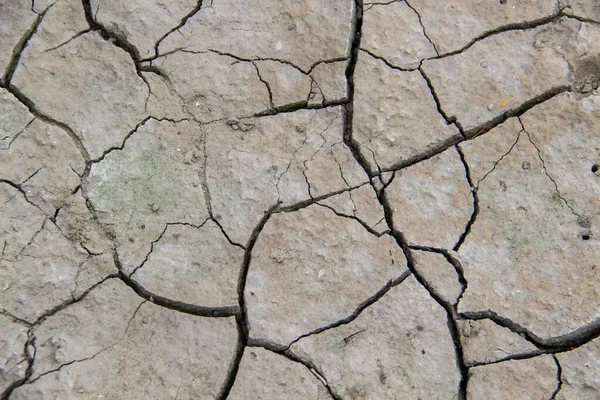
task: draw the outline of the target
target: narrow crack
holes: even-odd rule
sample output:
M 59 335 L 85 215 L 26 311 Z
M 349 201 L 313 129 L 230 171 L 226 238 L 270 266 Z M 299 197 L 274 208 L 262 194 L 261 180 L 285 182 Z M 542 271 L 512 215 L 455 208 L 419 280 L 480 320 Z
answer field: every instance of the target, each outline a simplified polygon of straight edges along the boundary
M 18 317 L 3 309 L 0 309 L 0 315 L 1 315 L 11 320 L 11 322 L 17 324 L 22 325 L 29 328 L 33 326 L 33 323 L 30 322 L 24 319 Z
M 159 54 L 159 47 L 163 40 L 164 40 L 170 35 L 174 32 L 177 31 L 187 24 L 188 20 L 197 14 L 201 9 L 203 4 L 203 0 L 198 0 L 195 7 L 187 14 L 181 19 L 178 25 L 167 32 L 161 36 L 155 44 L 154 49 L 154 54 L 152 57 L 140 60 L 141 61 L 150 61 L 157 58 Z
M 141 63 L 139 51 L 132 43 L 130 43 L 125 35 L 121 33 L 114 32 L 108 29 L 102 24 L 96 21 L 94 13 L 92 11 L 91 0 L 82 0 L 82 3 L 86 20 L 90 28 L 90 30 L 98 32 L 103 39 L 110 42 L 127 53 L 134 63 L 137 74 L 144 80 L 141 74 Z
M 302 365 L 308 369 L 323 385 L 327 389 L 330 396 L 335 400 L 342 400 L 343 398 L 334 391 L 329 384 L 326 378 L 326 376 L 321 369 L 317 367 L 315 363 L 300 356 L 288 349 L 282 349 L 281 346 L 271 344 L 265 341 L 253 342 L 248 344 L 248 347 L 254 347 L 261 348 L 279 355 L 282 356 L 291 361 Z
M 443 109 L 438 95 L 429 76 L 425 72 L 421 66 L 418 69 L 426 83 L 429 89 L 435 103 L 438 112 L 444 119 L 447 125 L 455 125 L 461 134 L 465 137 L 467 137 L 461 125 L 458 121 L 456 116 L 449 116 Z
M 230 244 L 239 248 L 245 251 L 246 247 L 243 245 L 232 240 L 229 236 L 220 222 L 216 219 L 211 217 L 211 221 L 215 223 L 218 227 L 222 233 L 223 235 Z
M 553 355 L 553 359 L 556 365 L 557 369 L 557 386 L 552 395 L 550 399 L 551 400 L 555 400 L 562 388 L 563 383 L 562 374 L 562 367 L 558 359 L 555 355 Z
M 136 274 L 136 272 L 144 266 L 148 260 L 151 254 L 153 253 L 156 242 L 157 243 L 162 239 L 167 230 L 168 230 L 169 226 L 175 225 L 177 224 L 171 224 L 167 223 L 162 231 L 155 240 L 153 240 L 150 244 L 150 249 L 141 263 L 133 269 L 133 271 L 128 274 L 128 278 L 132 278 L 132 276 Z M 200 226 L 200 227 L 204 225 L 208 220 L 207 218 Z
M 376 54 L 371 51 L 364 48 L 360 48 L 360 52 L 361 51 L 373 58 L 381 61 L 389 68 L 403 72 L 409 72 L 418 70 L 420 68 L 421 64 L 417 67 L 413 68 L 406 68 L 393 64 L 388 60 L 382 56 Z
M 573 15 L 565 14 L 566 19 L 567 18 L 574 19 L 581 22 L 586 23 L 588 23 L 596 25 L 600 25 L 600 21 L 595 20 L 590 18 L 585 17 L 572 14 Z
M 492 361 L 476 362 L 466 364 L 470 367 L 474 367 L 487 366 L 504 363 L 504 362 L 513 361 L 526 360 L 538 357 L 547 353 L 541 350 L 531 350 L 533 351 L 512 354 Z
M 442 153 L 452 147 L 464 141 L 464 139 L 459 133 L 431 146 L 426 150 L 413 156 L 398 162 L 388 167 L 382 168 L 381 172 L 392 172 L 401 170 L 412 166 Z
M 332 212 L 339 217 L 346 218 L 353 220 L 359 223 L 367 232 L 376 237 L 379 238 L 389 233 L 389 231 L 379 232 L 372 228 L 370 225 L 360 218 L 354 215 L 350 215 L 340 212 L 339 212 L 332 207 L 326 204 L 322 204 L 318 202 L 316 204 L 321 207 L 328 209 Z
M 103 161 L 107 155 L 115 151 L 122 151 L 130 137 L 134 134 L 142 127 L 151 120 L 158 120 L 150 116 L 148 116 L 138 123 L 137 123 L 135 127 L 128 132 L 123 139 L 120 145 L 116 146 L 112 146 L 104 151 L 100 156 L 94 159 L 92 159 L 87 163 L 91 166 L 93 164 L 99 163 Z M 84 173 L 84 177 L 88 175 L 87 173 Z
M 572 350 L 586 344 L 600 336 L 600 318 L 597 319 L 586 325 L 565 334 L 545 339 L 538 336 L 524 327 L 507 318 L 502 316 L 491 310 L 483 311 L 466 311 L 458 313 L 458 318 L 465 320 L 489 320 L 500 326 L 504 327 L 519 335 L 545 353 L 558 353 Z
M 24 105 L 26 106 L 31 114 L 40 120 L 46 123 L 57 127 L 66 132 L 72 140 L 82 157 L 86 163 L 90 161 L 90 156 L 87 150 L 83 145 L 79 137 L 72 128 L 71 128 L 65 123 L 57 120 L 44 113 L 38 109 L 34 102 L 30 99 L 16 87 L 10 83 L 8 86 L 4 86 L 0 85 L 0 87 L 4 87 Z
M 407 270 L 398 277 L 387 282 L 382 288 L 369 298 L 360 303 L 352 313 L 347 317 L 330 324 L 323 327 L 320 327 L 308 333 L 303 334 L 292 341 L 286 346 L 284 346 L 284 350 L 290 349 L 292 345 L 307 337 L 319 334 L 324 332 L 350 323 L 356 319 L 362 312 L 378 301 L 393 288 L 401 284 L 407 278 L 411 275 L 411 271 Z
M 0 150 L 10 150 L 10 148 L 15 141 L 31 126 L 36 119 L 34 116 L 27 124 L 14 135 L 8 144 L 9 145 L 5 148 L 1 149 Z M 0 140 L 4 140 L 9 138 L 8 137 L 8 136 L 1 138 L 0 139 Z
M 291 113 L 302 110 L 318 110 L 347 105 L 349 100 L 343 97 L 342 99 L 324 100 L 322 104 L 318 103 L 311 104 L 306 100 L 288 104 L 273 107 L 256 113 L 249 117 L 258 117 L 270 116 L 287 113 Z M 241 119 L 248 118 L 248 117 L 241 117 Z
M 542 164 L 542 169 L 547 178 L 553 183 L 556 192 L 559 197 L 575 216 L 580 217 L 580 214 L 577 213 L 565 198 L 562 194 L 555 179 L 549 174 L 546 165 L 546 163 L 542 156 L 540 148 L 536 145 L 532 139 L 530 134 L 526 131 L 524 125 L 519 117 L 519 123 L 520 121 L 524 133 L 526 134 L 529 141 L 535 148 L 539 159 Z
M 235 316 L 239 314 L 240 310 L 238 306 L 222 306 L 210 307 L 197 305 L 183 302 L 157 295 L 146 289 L 136 281 L 125 274 L 122 270 L 119 262 L 119 269 L 118 278 L 120 279 L 135 292 L 141 297 L 157 305 L 183 313 L 202 317 L 225 318 Z
M 508 24 L 483 33 L 474 38 L 468 43 L 459 49 L 442 54 L 438 54 L 438 56 L 428 58 L 431 60 L 444 58 L 456 55 L 462 53 L 477 43 L 489 37 L 499 34 L 511 31 L 520 31 L 532 29 L 555 22 L 562 18 L 572 18 L 572 17 L 564 13 L 564 9 L 560 9 L 557 13 L 534 20 Z
M 461 234 L 457 242 L 453 248 L 453 251 L 458 251 L 462 245 L 465 241 L 473 226 L 475 222 L 480 210 L 479 203 L 479 199 L 477 191 L 478 188 L 474 185 L 470 172 L 470 168 L 468 164 L 465 156 L 461 148 L 456 145 L 455 148 L 459 155 L 461 162 L 464 167 L 467 181 L 471 189 L 471 195 L 473 199 L 473 211 L 469 220 L 464 230 Z
M 25 179 L 24 182 L 20 183 L 16 183 L 6 179 L 0 178 L 0 183 L 3 183 L 8 185 L 19 191 L 20 194 L 22 195 L 26 202 L 37 209 L 49 218 L 51 218 L 51 216 L 46 215 L 46 214 L 42 209 L 41 207 L 31 201 L 27 196 L 27 192 L 23 189 L 22 184 L 26 182 L 29 178 Z M 28 245 L 30 244 L 29 242 Z
M 468 282 L 465 277 L 464 269 L 462 265 L 459 260 L 452 255 L 452 251 L 446 249 L 427 246 L 415 245 L 408 245 L 411 250 L 425 251 L 435 253 L 442 255 L 446 259 L 448 263 L 452 265 L 458 277 L 458 281 L 461 287 L 460 293 L 453 307 L 456 314 L 458 304 L 464 295 L 468 287 Z
M 403 234 L 393 228 L 393 209 L 389 204 L 385 190 L 378 191 L 371 180 L 371 184 L 378 195 L 378 199 L 383 208 L 386 221 L 390 230 L 390 235 L 394 238 L 406 257 L 408 269 L 422 286 L 428 291 L 431 296 L 446 312 L 449 331 L 454 344 L 455 352 L 455 360 L 461 377 L 458 389 L 458 398 L 462 400 L 466 399 L 466 391 L 469 375 L 468 368 L 465 364 L 463 351 L 456 320 L 456 314 L 453 306 L 442 299 L 419 274 L 415 267 L 415 262 L 408 244 Z M 368 162 L 360 150 L 360 145 L 353 137 L 354 76 L 360 45 L 362 22 L 363 0 L 355 0 L 356 13 L 353 33 L 354 32 L 349 61 L 346 70 L 347 90 L 350 102 L 343 107 L 344 115 L 343 123 L 344 133 L 344 142 L 351 151 L 355 159 L 370 177 L 375 175 Z M 421 72 L 425 79 L 430 84 L 425 74 Z M 430 87 L 435 98 L 433 87 Z M 460 125 L 456 124 L 461 131 Z
M 291 67 L 295 69 L 304 75 L 308 75 L 313 67 L 307 71 L 304 70 L 298 66 L 291 62 L 286 60 L 274 58 L 264 58 L 255 56 L 250 58 L 242 57 L 235 54 L 214 49 L 208 49 L 208 53 L 209 52 L 223 56 L 227 56 L 235 59 L 240 62 L 245 62 L 254 63 L 258 61 L 268 61 L 277 62 Z M 178 51 L 194 53 L 199 53 L 193 51 L 181 49 Z M 207 53 L 205 52 L 198 52 L 201 53 Z M 321 61 L 317 63 L 322 63 Z
M 572 91 L 571 87 L 562 85 L 564 86 L 560 86 L 554 87 L 541 94 L 530 99 L 522 103 L 517 107 L 506 111 L 483 124 L 465 131 L 464 134 L 467 139 L 472 139 L 482 134 L 486 133 L 490 130 L 503 123 L 510 118 L 515 117 L 519 117 L 535 106 L 545 102 L 561 94 Z
M 479 188 L 480 184 L 491 174 L 492 174 L 501 161 L 510 154 L 519 141 L 521 133 L 524 131 L 522 130 L 518 132 L 515 140 L 512 144 L 510 148 L 496 161 L 495 161 L 493 166 L 481 179 L 480 178 L 476 184 L 476 187 Z
M 10 397 L 13 391 L 22 386 L 29 380 L 33 372 L 33 366 L 35 359 L 36 348 L 35 345 L 36 338 L 33 333 L 33 328 L 30 328 L 27 333 L 28 338 L 24 346 L 23 354 L 25 355 L 25 361 L 27 362 L 27 366 L 24 377 L 18 380 L 11 383 L 7 387 L 0 395 L 0 400 L 9 400 Z
M 446 140 L 431 147 L 427 150 L 412 157 L 398 162 L 388 167 L 383 168 L 381 172 L 397 171 L 409 167 L 443 152 L 449 148 L 467 140 L 471 140 L 490 131 L 507 120 L 514 117 L 519 117 L 534 107 L 543 103 L 563 93 L 572 92 L 571 88 L 567 86 L 560 86 L 551 89 L 544 93 L 528 100 L 524 102 L 519 106 L 504 113 L 478 126 L 463 132 L 462 137 L 458 135 L 453 136 Z
M 103 284 L 108 280 L 118 278 L 118 274 L 110 274 L 106 276 L 102 279 L 91 286 L 83 292 L 80 296 L 76 297 L 70 296 L 72 298 L 51 309 L 45 312 L 41 315 L 33 322 L 32 326 L 37 326 L 44 322 L 48 318 L 53 316 L 84 299 L 94 290 L 98 287 Z
M 91 356 L 80 359 L 76 359 L 63 363 L 59 366 L 51 370 L 46 371 L 40 374 L 32 380 L 26 382 L 25 384 L 29 385 L 34 383 L 44 376 L 55 373 L 59 371 L 65 367 L 69 366 L 73 364 L 79 363 L 91 360 L 95 358 L 99 355 L 105 352 L 118 345 L 126 336 L 129 329 L 131 323 L 137 314 L 140 309 L 146 302 L 146 300 L 140 302 L 126 326 L 126 328 L 122 336 L 115 342 L 111 344 L 100 350 Z
M 227 375 L 217 398 L 223 400 L 227 398 L 235 382 L 244 351 L 249 341 L 249 334 L 250 328 L 248 318 L 248 313 L 245 298 L 245 290 L 247 278 L 252 258 L 252 251 L 257 241 L 259 236 L 266 224 L 279 207 L 281 203 L 277 203 L 267 210 L 263 217 L 255 227 L 247 243 L 242 265 L 239 276 L 237 289 L 238 299 L 238 312 L 236 315 L 236 323 L 238 334 L 238 340 L 234 356 L 229 368 Z
M 439 57 L 440 53 L 438 49 L 438 48 L 431 38 L 428 36 L 426 28 L 422 20 L 422 18 L 419 12 L 410 4 L 408 0 L 405 0 L 406 5 L 417 15 L 423 34 L 432 46 L 434 50 Z
M 55 3 L 52 3 L 38 15 L 31 26 L 26 32 L 25 34 L 13 48 L 12 55 L 8 63 L 5 71 L 0 81 L 1 86 L 8 87 L 11 83 L 13 77 L 22 55 L 30 40 L 36 32 L 40 25 L 44 17 L 48 11 Z
M 252 62 L 252 63 L 256 70 L 257 75 L 259 79 L 265 86 L 267 90 L 269 98 L 269 109 L 271 109 L 275 108 L 273 101 L 273 94 L 271 86 L 268 81 L 265 80 L 261 75 L 260 70 L 258 66 L 255 62 Z
M 358 186 L 342 189 L 309 199 L 292 204 L 284 206 L 280 206 L 274 213 L 287 212 L 285 213 L 294 212 L 306 208 L 319 202 L 327 199 L 331 197 L 357 189 L 368 184 L 368 182 L 363 183 Z
M 44 50 L 44 52 L 50 52 L 58 49 L 68 44 L 72 41 L 92 31 L 91 29 L 86 29 L 76 34 L 65 41 L 53 47 Z

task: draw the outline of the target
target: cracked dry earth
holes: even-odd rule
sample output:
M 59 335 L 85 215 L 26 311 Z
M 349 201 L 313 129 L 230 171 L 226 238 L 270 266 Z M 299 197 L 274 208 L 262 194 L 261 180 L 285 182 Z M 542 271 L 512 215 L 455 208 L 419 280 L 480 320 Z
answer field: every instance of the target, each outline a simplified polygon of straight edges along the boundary
M 0 399 L 600 399 L 600 4 L 595 0 L 421 0 L 366 2 L 359 0 L 175 0 L 170 2 L 99 0 L 3 0 L 0 9 Z

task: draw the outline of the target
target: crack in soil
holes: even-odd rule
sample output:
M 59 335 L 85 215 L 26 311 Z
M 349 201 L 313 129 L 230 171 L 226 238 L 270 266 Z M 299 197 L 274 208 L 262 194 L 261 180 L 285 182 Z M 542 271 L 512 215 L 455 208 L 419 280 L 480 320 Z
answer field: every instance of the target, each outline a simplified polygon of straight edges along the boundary
M 362 31 L 363 13 L 370 7 L 394 3 L 398 0 L 381 3 L 354 1 L 347 57 L 318 61 L 305 71 L 288 60 L 260 57 L 244 58 L 214 49 L 202 52 L 177 49 L 169 53 L 159 54 L 159 47 L 168 36 L 184 27 L 202 8 L 203 1 L 199 0 L 174 28 L 163 34 L 155 43 L 153 56 L 142 59 L 138 50 L 123 34 L 109 29 L 97 20 L 91 6 L 91 0 L 81 0 L 89 28 L 76 34 L 60 44 L 44 51 L 53 51 L 89 32 L 96 32 L 129 55 L 139 76 L 148 86 L 147 106 L 152 90 L 143 72 L 155 73 L 170 84 L 168 75 L 151 62 L 177 51 L 196 53 L 213 53 L 254 64 L 259 81 L 265 85 L 269 98 L 269 108 L 244 119 L 308 110 L 342 107 L 343 144 L 371 180 L 352 188 L 344 177 L 341 163 L 335 159 L 346 188 L 314 197 L 307 174 L 307 163 L 320 149 L 304 162 L 304 175 L 310 199 L 284 206 L 279 201 L 267 210 L 245 244 L 235 243 L 213 215 L 206 180 L 206 151 L 204 155 L 203 188 L 209 215 L 200 226 L 184 223 L 167 223 L 156 239 L 152 241 L 143 261 L 127 275 L 119 258 L 117 240 L 99 219 L 87 192 L 87 180 L 93 165 L 101 162 L 113 151 L 125 151 L 127 141 L 150 121 L 194 122 L 201 126 L 214 122 L 200 123 L 193 117 L 177 120 L 147 116 L 125 135 L 120 145 L 108 148 L 99 157 L 92 159 L 73 129 L 40 110 L 35 103 L 11 83 L 22 55 L 53 3 L 41 11 L 12 51 L 12 55 L 0 81 L 0 86 L 13 95 L 35 118 L 13 137 L 8 147 L 37 119 L 65 131 L 74 142 L 87 165 L 74 192 L 81 190 L 88 213 L 112 244 L 110 251 L 117 271 L 90 286 L 82 293 L 45 312 L 32 323 L 2 310 L 0 314 L 29 329 L 23 353 L 27 367 L 23 378 L 11 383 L 0 396 L 0 400 L 6 400 L 17 387 L 33 383 L 43 376 L 54 373 L 71 364 L 90 360 L 118 344 L 124 338 L 140 307 L 148 302 L 179 312 L 202 317 L 221 318 L 236 318 L 237 341 L 234 353 L 217 398 L 226 399 L 235 383 L 244 352 L 249 347 L 259 347 L 306 367 L 323 385 L 335 400 L 343 398 L 329 386 L 326 374 L 311 361 L 291 351 L 291 346 L 302 339 L 351 323 L 364 311 L 412 275 L 445 312 L 448 331 L 454 346 L 456 366 L 461 375 L 457 393 L 460 400 L 466 399 L 470 368 L 515 360 L 529 359 L 546 354 L 552 355 L 557 368 L 557 386 L 551 398 L 558 396 L 563 384 L 562 367 L 556 354 L 573 350 L 600 337 L 600 318 L 569 333 L 555 337 L 543 338 L 509 319 L 490 310 L 482 311 L 458 312 L 458 305 L 468 287 L 462 265 L 452 252 L 458 251 L 469 235 L 480 210 L 478 191 L 480 184 L 513 149 L 523 133 L 536 150 L 545 174 L 552 182 L 560 198 L 574 215 L 579 216 L 560 192 L 558 184 L 549 173 L 541 151 L 525 128 L 520 117 L 529 110 L 564 93 L 575 92 L 570 86 L 558 86 L 530 99 L 476 127 L 465 130 L 456 116 L 447 114 L 432 82 L 422 67 L 424 61 L 441 59 L 463 53 L 478 42 L 505 32 L 532 29 L 568 18 L 595 25 L 600 22 L 567 13 L 568 7 L 558 8 L 554 14 L 533 20 L 507 24 L 485 32 L 472 39 L 460 49 L 442 54 L 428 34 L 420 13 L 406 0 L 407 6 L 417 15 L 422 32 L 438 55 L 420 60 L 419 67 L 408 69 L 394 65 L 384 58 L 360 47 Z M 407 270 L 362 302 L 346 317 L 298 336 L 287 345 L 251 338 L 245 292 L 254 247 L 264 227 L 275 214 L 294 212 L 315 204 L 328 209 L 340 217 L 354 220 L 375 237 L 391 236 L 402 251 L 407 261 Z M 360 51 L 399 71 L 418 71 L 426 83 L 438 111 L 447 125 L 454 125 L 460 133 L 407 159 L 399 161 L 390 167 L 379 168 L 374 152 L 353 138 L 355 86 L 353 81 Z M 237 305 L 208 307 L 178 301 L 151 293 L 132 277 L 147 261 L 170 225 L 184 224 L 199 228 L 210 220 L 214 221 L 229 243 L 245 251 L 237 282 Z M 452 250 L 409 244 L 404 234 L 393 227 L 393 213 L 386 190 L 398 172 L 448 150 L 453 145 L 458 152 L 473 199 L 473 210 L 469 219 Z M 89 357 L 70 361 L 31 380 L 36 351 L 34 329 L 44 321 L 83 299 L 91 292 L 109 279 L 119 279 L 143 299 L 131 317 L 120 340 Z M 345 76 L 346 98 L 325 100 L 321 104 L 310 103 L 314 85 L 323 94 L 317 82 L 311 77 L 311 92 L 306 100 L 296 103 L 274 106 L 272 85 L 261 76 L 258 61 L 278 62 L 309 76 L 318 65 L 346 61 Z M 535 346 L 537 350 L 512 354 L 491 362 L 466 364 L 458 326 L 458 320 L 489 320 L 519 335 Z M 511 118 L 517 118 L 522 127 L 512 145 L 482 178 L 474 182 L 469 164 L 459 144 L 485 134 Z M 440 254 L 453 266 L 462 290 L 455 303 L 447 302 L 419 272 L 415 265 L 413 250 L 427 251 Z M 368 184 L 372 187 L 384 213 L 383 221 L 389 229 L 379 232 L 358 216 L 351 191 Z M 342 213 L 321 201 L 348 191 L 354 207 L 353 215 Z M 0 180 L 18 191 L 29 204 L 41 209 L 29 200 L 22 185 L 38 173 L 41 168 L 19 184 L 5 179 Z M 58 207 L 52 216 L 48 216 L 26 246 L 30 245 L 49 221 L 53 224 L 62 208 Z M 81 245 L 89 253 L 79 268 L 95 254 Z M 363 152 L 370 151 L 375 168 Z M 299 147 L 290 158 L 289 168 Z M 365 330 L 349 335 L 345 341 Z M 279 195 L 279 181 L 287 169 L 279 177 L 277 189 Z

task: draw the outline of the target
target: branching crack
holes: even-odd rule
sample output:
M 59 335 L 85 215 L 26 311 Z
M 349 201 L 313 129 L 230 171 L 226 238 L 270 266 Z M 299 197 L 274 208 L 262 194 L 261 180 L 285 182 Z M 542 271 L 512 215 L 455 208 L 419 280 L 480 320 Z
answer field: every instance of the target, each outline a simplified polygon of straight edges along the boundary
M 35 326 L 39 325 L 47 319 L 52 316 L 53 316 L 69 307 L 74 304 L 79 302 L 85 298 L 94 290 L 108 280 L 118 278 L 118 274 L 109 274 L 102 279 L 91 286 L 83 292 L 80 296 L 76 297 L 72 296 L 70 299 L 51 309 L 42 314 L 32 325 Z
M 37 118 L 44 122 L 59 128 L 67 133 L 74 143 L 82 157 L 87 163 L 91 160 L 88 152 L 83 145 L 79 137 L 72 128 L 71 128 L 65 123 L 57 120 L 40 111 L 31 99 L 30 99 L 16 87 L 11 84 L 5 88 L 23 104 L 28 108 L 29 112 Z
M 600 318 L 599 318 L 588 324 L 566 334 L 545 339 L 538 336 L 524 327 L 514 322 L 508 318 L 502 316 L 491 310 L 484 311 L 467 311 L 458 313 L 458 318 L 466 320 L 490 320 L 498 325 L 506 328 L 519 335 L 534 345 L 544 353 L 549 353 L 553 354 L 572 350 L 600 337 Z
M 439 57 L 440 53 L 437 46 L 436 45 L 428 35 L 424 24 L 423 23 L 422 18 L 419 12 L 410 4 L 408 0 L 405 0 L 406 5 L 413 11 L 414 11 L 418 18 L 420 26 L 421 26 L 423 34 L 432 46 Z
M 137 307 L 134 312 L 132 316 L 129 320 L 124 331 L 123 335 L 116 341 L 100 350 L 91 356 L 80 359 L 76 359 L 62 364 L 56 368 L 43 372 L 33 379 L 24 384 L 32 384 L 44 376 L 55 373 L 66 367 L 70 365 L 87 361 L 91 360 L 95 358 L 99 355 L 111 349 L 119 344 L 125 337 L 129 328 L 131 323 L 137 314 L 139 310 L 146 302 L 144 299 Z
M 244 351 L 249 341 L 249 333 L 250 329 L 247 312 L 247 308 L 245 300 L 245 291 L 246 283 L 252 257 L 252 251 L 261 232 L 272 215 L 278 210 L 280 203 L 278 202 L 266 211 L 263 217 L 255 227 L 245 247 L 245 252 L 243 261 L 238 280 L 237 292 L 238 296 L 238 312 L 236 315 L 236 323 L 238 334 L 238 340 L 234 356 L 223 384 L 217 399 L 222 400 L 227 398 L 235 382 Z
M 203 4 L 203 0 L 198 0 L 196 6 L 187 14 L 182 18 L 178 25 L 170 30 L 160 37 L 158 41 L 155 43 L 154 50 L 154 54 L 152 57 L 141 60 L 142 61 L 150 61 L 158 57 L 159 53 L 159 47 L 163 40 L 167 38 L 171 34 L 176 31 L 177 31 L 187 24 L 188 20 L 197 14 L 201 9 Z
M 459 135 L 455 135 L 431 148 L 408 159 L 403 160 L 391 166 L 383 168 L 381 172 L 397 171 L 409 167 L 443 152 L 449 148 L 467 140 L 471 140 L 490 131 L 510 118 L 515 117 L 519 117 L 534 107 L 547 101 L 563 93 L 571 92 L 571 88 L 567 86 L 560 86 L 551 89 L 544 93 L 526 101 L 516 108 L 509 110 L 498 116 L 474 128 L 462 132 L 463 136 Z
M 284 206 L 280 206 L 274 213 L 285 212 L 294 212 L 299 210 L 310 206 L 326 199 L 337 195 L 357 189 L 368 184 L 367 182 L 354 187 L 350 187 L 342 189 L 319 196 L 314 197 L 300 202 L 289 205 Z
M 35 344 L 36 338 L 33 332 L 33 328 L 30 328 L 27 333 L 28 338 L 24 346 L 23 354 L 25 355 L 25 361 L 27 362 L 27 366 L 24 377 L 18 380 L 11 383 L 7 387 L 0 395 L 0 400 L 9 400 L 11 395 L 14 390 L 24 385 L 30 378 L 33 372 L 33 366 L 35 359 L 36 349 Z
M 414 68 L 406 68 L 398 66 L 393 64 L 388 60 L 382 56 L 374 54 L 372 51 L 362 48 L 359 50 L 361 51 L 373 58 L 381 61 L 387 66 L 392 69 L 397 70 L 402 72 L 406 72 L 415 71 L 419 69 L 420 65 L 418 67 Z
M 389 233 L 389 231 L 379 232 L 374 229 L 366 222 L 360 218 L 354 215 L 350 215 L 340 212 L 339 212 L 332 207 L 328 205 L 317 202 L 317 205 L 328 209 L 333 212 L 337 216 L 350 219 L 355 221 L 359 223 L 368 232 L 375 237 L 379 238 Z
M 493 167 L 480 179 L 478 181 L 475 188 L 479 188 L 481 182 L 485 180 L 489 175 L 493 173 L 493 172 L 501 161 L 512 152 L 512 151 L 517 144 L 520 138 L 520 136 L 523 131 L 521 130 L 517 135 L 515 140 L 512 144 L 510 148 L 496 161 L 494 163 Z
M 334 391 L 329 384 L 324 373 L 315 363 L 300 356 L 288 349 L 282 349 L 281 346 L 275 345 L 265 341 L 254 341 L 248 344 L 249 347 L 258 347 L 282 356 L 291 361 L 301 364 L 309 370 L 323 385 L 328 391 L 330 396 L 335 400 L 342 400 L 342 397 L 336 393 Z
M 340 320 L 323 327 L 320 327 L 308 333 L 302 335 L 295 339 L 286 346 L 285 345 L 284 350 L 288 350 L 295 343 L 307 337 L 321 333 L 350 323 L 356 319 L 362 312 L 378 301 L 393 288 L 401 284 L 407 278 L 411 275 L 411 271 L 407 270 L 398 277 L 398 278 L 388 281 L 384 287 L 383 287 L 372 296 L 361 303 L 356 308 L 349 316 Z
M 448 263 L 452 265 L 458 277 L 458 281 L 461 286 L 461 291 L 458 297 L 456 302 L 453 306 L 456 313 L 458 303 L 462 298 L 468 286 L 468 283 L 465 277 L 464 269 L 462 265 L 458 259 L 452 254 L 452 251 L 446 249 L 427 246 L 415 245 L 408 245 L 411 250 L 425 251 L 440 254 L 444 256 Z
M 96 20 L 92 9 L 90 0 L 82 0 L 86 20 L 89 26 L 91 31 L 97 31 L 104 40 L 111 41 L 116 46 L 120 48 L 124 51 L 129 54 L 135 65 L 136 70 L 141 78 L 140 63 L 140 55 L 138 49 L 131 43 L 130 43 L 125 35 L 121 33 L 114 32 L 108 29 Z
M 43 209 L 34 203 L 27 197 L 27 193 L 26 192 L 23 188 L 22 186 L 26 181 L 32 177 L 30 176 L 31 177 L 25 179 L 24 181 L 20 183 L 16 183 L 9 180 L 0 178 L 0 183 L 3 183 L 8 185 L 18 190 L 25 200 L 28 203 L 39 210 L 40 211 L 45 215 L 47 214 L 42 210 Z M 52 218 L 49 215 L 48 218 Z M 37 171 L 33 174 L 37 173 Z

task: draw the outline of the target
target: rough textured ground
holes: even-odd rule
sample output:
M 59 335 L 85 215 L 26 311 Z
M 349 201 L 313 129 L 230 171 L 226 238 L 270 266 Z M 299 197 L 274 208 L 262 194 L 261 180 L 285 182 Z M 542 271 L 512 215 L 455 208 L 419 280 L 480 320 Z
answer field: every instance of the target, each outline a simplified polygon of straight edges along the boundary
M 70 399 L 487 399 L 600 400 L 600 49 L 600 4 L 595 0 L 241 0 L 128 0 L 3 0 L 0 4 L 0 394 L 1 400 Z

